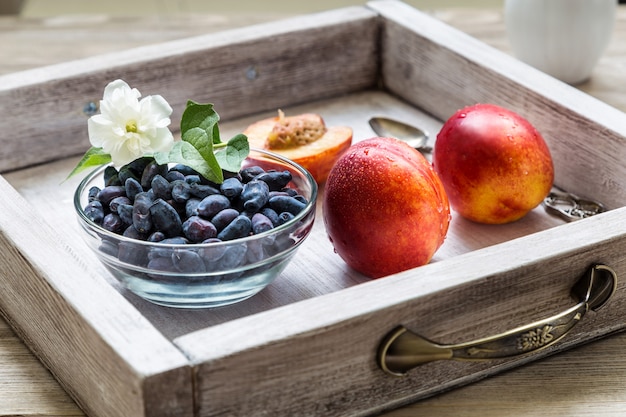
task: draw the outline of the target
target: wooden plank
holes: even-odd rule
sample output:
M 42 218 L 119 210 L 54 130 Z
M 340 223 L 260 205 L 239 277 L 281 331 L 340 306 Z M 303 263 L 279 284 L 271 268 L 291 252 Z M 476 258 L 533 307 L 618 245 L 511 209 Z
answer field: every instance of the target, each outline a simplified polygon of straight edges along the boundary
M 51 371 L 67 391 L 90 416 L 140 416 L 149 411 L 152 416 L 188 416 L 193 410 L 191 372 L 185 357 L 115 291 L 103 278 L 92 273 L 81 251 L 72 249 L 72 243 L 61 238 L 39 215 L 4 179 L 0 177 L 0 187 L 3 197 L 0 202 L 0 245 L 3 255 L 0 261 L 0 274 L 4 277 L 0 282 L 0 309 L 11 325 L 30 348 Z
M 286 18 L 292 16 L 293 12 L 280 11 L 257 14 L 251 11 L 239 12 L 235 16 L 213 13 L 184 14 L 168 13 L 167 16 L 145 13 L 136 16 L 103 14 L 58 14 L 54 16 L 29 17 L 0 15 L 0 74 L 7 74 L 39 67 L 62 63 L 113 52 L 117 53 L 132 48 L 228 30 Z
M 0 387 L 0 414 L 5 415 L 44 415 L 41 411 L 45 410 L 45 415 L 68 416 L 85 416 L 72 400 L 61 388 L 53 377 L 32 354 L 24 344 L 10 328 L 4 320 L 0 320 Z
M 564 189 L 596 199 L 602 196 L 606 205 L 611 208 L 622 206 L 626 196 L 626 167 L 621 163 L 626 157 L 626 114 L 505 54 L 427 15 L 418 12 L 404 4 L 381 1 L 367 4 L 386 18 L 382 40 L 382 72 L 385 87 L 417 106 L 446 121 L 458 108 L 480 102 L 489 102 L 513 109 L 526 117 L 544 136 L 553 154 L 555 166 L 555 182 Z
M 0 171 L 5 171 L 81 153 L 87 148 L 84 106 L 91 101 L 96 102 L 101 98 L 104 86 L 113 79 L 122 78 L 145 94 L 162 94 L 175 110 L 171 118 L 178 121 L 188 99 L 203 102 L 212 101 L 224 119 L 354 91 L 374 86 L 378 72 L 378 27 L 375 13 L 361 7 L 353 7 L 223 32 L 133 49 L 6 75 L 0 77 L 0 111 L 3 115 L 0 125 Z

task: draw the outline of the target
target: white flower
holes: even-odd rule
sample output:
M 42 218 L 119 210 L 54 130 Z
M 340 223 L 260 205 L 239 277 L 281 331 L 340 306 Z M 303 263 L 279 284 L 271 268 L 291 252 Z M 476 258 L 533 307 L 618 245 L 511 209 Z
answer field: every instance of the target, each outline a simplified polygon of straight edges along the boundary
M 102 148 L 104 152 L 110 154 L 114 165 L 119 166 L 126 164 L 140 157 L 158 152 L 165 152 L 169 151 L 174 142 L 173 136 L 168 127 L 170 123 L 171 107 L 163 97 L 159 95 L 147 96 L 140 100 L 141 94 L 137 89 L 131 89 L 127 83 L 121 80 L 115 80 L 107 85 L 104 91 L 103 98 L 100 102 L 100 113 L 91 117 L 88 121 L 89 140 L 94 147 Z

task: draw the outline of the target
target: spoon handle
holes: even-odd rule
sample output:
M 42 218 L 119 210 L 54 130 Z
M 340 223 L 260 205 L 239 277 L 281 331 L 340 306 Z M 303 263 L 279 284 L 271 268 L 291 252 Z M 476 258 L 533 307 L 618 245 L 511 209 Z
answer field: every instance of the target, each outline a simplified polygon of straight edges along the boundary
M 599 202 L 581 198 L 575 195 L 555 188 L 543 201 L 543 205 L 547 212 L 558 216 L 567 221 L 573 221 L 589 217 L 606 211 L 606 208 Z

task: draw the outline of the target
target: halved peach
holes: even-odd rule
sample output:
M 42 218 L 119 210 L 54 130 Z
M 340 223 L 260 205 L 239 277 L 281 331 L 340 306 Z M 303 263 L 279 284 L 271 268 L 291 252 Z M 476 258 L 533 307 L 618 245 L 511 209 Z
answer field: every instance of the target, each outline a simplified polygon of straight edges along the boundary
M 327 127 L 319 114 L 308 113 L 287 117 L 280 110 L 278 116 L 261 120 L 250 125 L 243 132 L 248 138 L 250 146 L 274 152 L 294 161 L 307 169 L 318 183 L 323 183 L 327 178 L 330 170 L 338 159 L 351 146 L 353 133 L 350 127 Z

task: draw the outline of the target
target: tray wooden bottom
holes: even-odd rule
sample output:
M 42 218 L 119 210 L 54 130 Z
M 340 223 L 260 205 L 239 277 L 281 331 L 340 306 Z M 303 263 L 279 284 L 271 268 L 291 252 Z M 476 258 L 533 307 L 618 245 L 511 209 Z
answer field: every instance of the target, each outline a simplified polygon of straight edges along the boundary
M 146 317 L 170 340 L 194 331 L 281 306 L 336 291 L 368 281 L 365 277 L 349 269 L 334 252 L 324 230 L 321 204 L 322 186 L 318 202 L 318 211 L 313 233 L 300 249 L 293 261 L 279 277 L 261 293 L 241 303 L 223 308 L 197 311 L 178 310 L 154 305 L 139 298 L 122 288 L 98 262 L 100 272 Z M 420 126 L 429 132 L 431 144 L 443 123 L 401 100 L 381 91 L 366 91 L 350 95 L 283 109 L 288 115 L 304 112 L 317 112 L 324 117 L 328 125 L 345 125 L 353 127 L 355 142 L 375 136 L 368 124 L 369 117 L 376 115 L 385 115 L 410 122 Z M 81 240 L 72 204 L 73 192 L 80 178 L 63 181 L 78 159 L 71 158 L 5 174 L 5 178 L 58 230 L 71 230 L 72 239 Z M 492 226 L 473 223 L 454 216 L 446 241 L 434 257 L 433 262 L 442 260 L 563 224 L 562 220 L 548 214 L 539 206 L 521 220 L 512 224 Z M 273 116 L 273 113 L 263 113 L 244 118 L 221 123 L 222 136 L 229 137 L 240 132 L 249 124 L 261 118 Z M 87 258 L 95 259 L 84 244 L 75 244 L 76 251 Z M 89 145 L 86 137 L 85 146 Z

